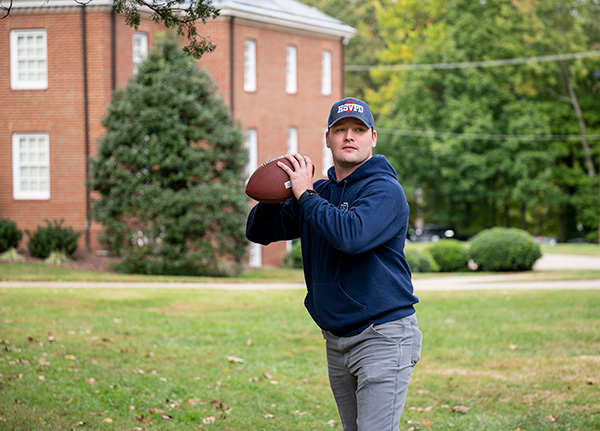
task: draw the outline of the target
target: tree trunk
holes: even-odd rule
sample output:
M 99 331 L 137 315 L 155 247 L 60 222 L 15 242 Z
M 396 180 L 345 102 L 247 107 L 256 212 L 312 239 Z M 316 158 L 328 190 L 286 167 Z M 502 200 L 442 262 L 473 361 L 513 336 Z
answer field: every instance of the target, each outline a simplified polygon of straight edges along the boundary
M 569 94 L 569 98 L 578 119 L 581 137 L 581 141 L 587 170 L 588 176 L 593 177 L 595 176 L 595 167 L 591 155 L 591 151 L 587 141 L 586 133 L 587 129 L 581 108 L 579 104 L 577 96 L 571 84 L 569 66 L 567 62 L 558 62 L 562 77 Z M 600 244 L 600 212 L 599 210 L 598 225 L 598 244 Z M 599 194 L 600 192 L 600 182 L 599 184 Z M 600 173 L 600 167 L 599 169 L 599 175 Z
M 580 130 L 582 147 L 588 175 L 591 177 L 595 176 L 595 167 L 592 158 L 590 148 L 588 144 L 586 135 L 587 129 L 581 108 L 579 104 L 577 96 L 571 84 L 569 67 L 568 63 L 563 62 L 559 62 L 559 67 L 567 90 L 569 94 L 569 100 L 576 114 L 578 121 Z

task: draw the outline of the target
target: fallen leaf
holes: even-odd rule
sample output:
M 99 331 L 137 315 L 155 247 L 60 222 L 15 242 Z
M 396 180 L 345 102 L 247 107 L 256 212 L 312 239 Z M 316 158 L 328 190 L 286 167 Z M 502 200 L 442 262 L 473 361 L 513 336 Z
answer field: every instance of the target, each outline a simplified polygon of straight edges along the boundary
M 203 417 L 202 423 L 206 425 L 214 423 L 216 420 L 217 419 L 213 416 L 208 417 L 204 418 Z
M 150 421 L 150 415 L 146 416 L 142 415 L 135 415 L 136 420 L 141 423 L 146 424 L 148 424 Z
M 509 343 L 508 348 L 513 351 L 516 350 L 517 350 L 518 346 L 519 345 L 514 344 L 510 344 Z
M 431 420 L 427 419 L 423 419 L 420 423 L 420 425 L 426 427 L 426 428 L 430 428 L 432 427 L 432 423 Z
M 56 338 L 55 334 L 51 332 L 49 332 L 47 338 L 49 342 L 55 342 L 57 341 Z
M 41 381 L 45 381 L 46 379 L 46 377 L 42 375 L 38 376 L 38 379 Z
M 546 416 L 545 419 L 549 420 L 551 422 L 556 422 L 558 421 L 558 417 L 555 417 L 557 416 L 551 414 L 551 415 Z
M 114 422 L 113 419 L 109 418 L 105 418 L 103 421 L 103 422 L 108 423 L 112 423 Z
M 93 385 L 97 382 L 96 381 L 94 378 L 88 378 L 90 379 L 86 379 L 85 382 L 91 385 Z
M 142 375 L 145 374 L 144 370 L 140 369 L 135 369 L 133 372 L 136 374 Z
M 264 418 L 267 419 L 273 419 L 274 417 L 274 415 L 272 414 L 268 414 L 264 415 Z
M 233 355 L 228 355 L 227 358 L 228 361 L 236 363 L 243 363 L 244 361 L 244 360 Z
M 248 346 L 250 346 L 253 342 L 252 338 L 248 338 L 245 343 Z
M 173 418 L 173 416 L 162 414 L 164 415 L 161 415 L 162 418 L 166 420 L 169 420 Z
M 467 413 L 469 410 L 469 408 L 465 406 L 456 406 L 452 407 L 452 412 L 465 413 Z

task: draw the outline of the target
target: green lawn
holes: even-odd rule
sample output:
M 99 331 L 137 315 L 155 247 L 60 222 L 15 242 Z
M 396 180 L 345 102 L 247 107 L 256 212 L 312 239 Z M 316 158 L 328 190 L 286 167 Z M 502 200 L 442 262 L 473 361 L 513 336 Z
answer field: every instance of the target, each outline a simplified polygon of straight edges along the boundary
M 41 289 L 0 288 L 0 430 L 310 430 L 342 429 L 328 386 L 322 336 L 302 306 L 304 291 L 250 291 L 127 289 Z M 418 315 L 425 338 L 422 359 L 414 371 L 401 430 L 555 431 L 600 429 L 600 291 L 558 291 L 462 292 L 421 292 Z

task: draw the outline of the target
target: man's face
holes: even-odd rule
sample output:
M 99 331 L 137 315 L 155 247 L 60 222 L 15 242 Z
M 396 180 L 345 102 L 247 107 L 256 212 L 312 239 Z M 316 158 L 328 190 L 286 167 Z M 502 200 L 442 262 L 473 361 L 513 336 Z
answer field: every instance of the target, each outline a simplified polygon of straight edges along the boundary
M 336 122 L 326 134 L 327 144 L 331 150 L 334 163 L 336 170 L 354 170 L 372 157 L 372 150 L 376 145 L 377 136 L 375 131 L 370 129 L 361 121 L 355 118 L 349 117 Z

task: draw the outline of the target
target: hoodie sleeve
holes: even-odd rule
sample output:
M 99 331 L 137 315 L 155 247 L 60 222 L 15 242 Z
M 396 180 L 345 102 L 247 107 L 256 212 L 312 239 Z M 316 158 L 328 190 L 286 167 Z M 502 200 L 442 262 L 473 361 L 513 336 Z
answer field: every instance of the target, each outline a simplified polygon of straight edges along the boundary
M 298 218 L 298 204 L 297 200 L 293 199 L 283 204 L 268 204 L 258 203 L 251 211 L 248 217 L 246 229 L 246 236 L 250 241 L 264 245 L 277 241 L 294 239 L 299 237 L 300 233 Z
M 399 183 L 393 183 L 385 178 L 381 177 L 367 183 L 350 205 L 348 210 L 339 209 L 325 200 L 318 197 L 310 197 L 304 200 L 301 205 L 310 226 L 317 231 L 337 249 L 348 254 L 359 254 L 384 244 L 397 235 L 402 229 L 406 230 L 408 220 L 409 208 L 405 195 Z

